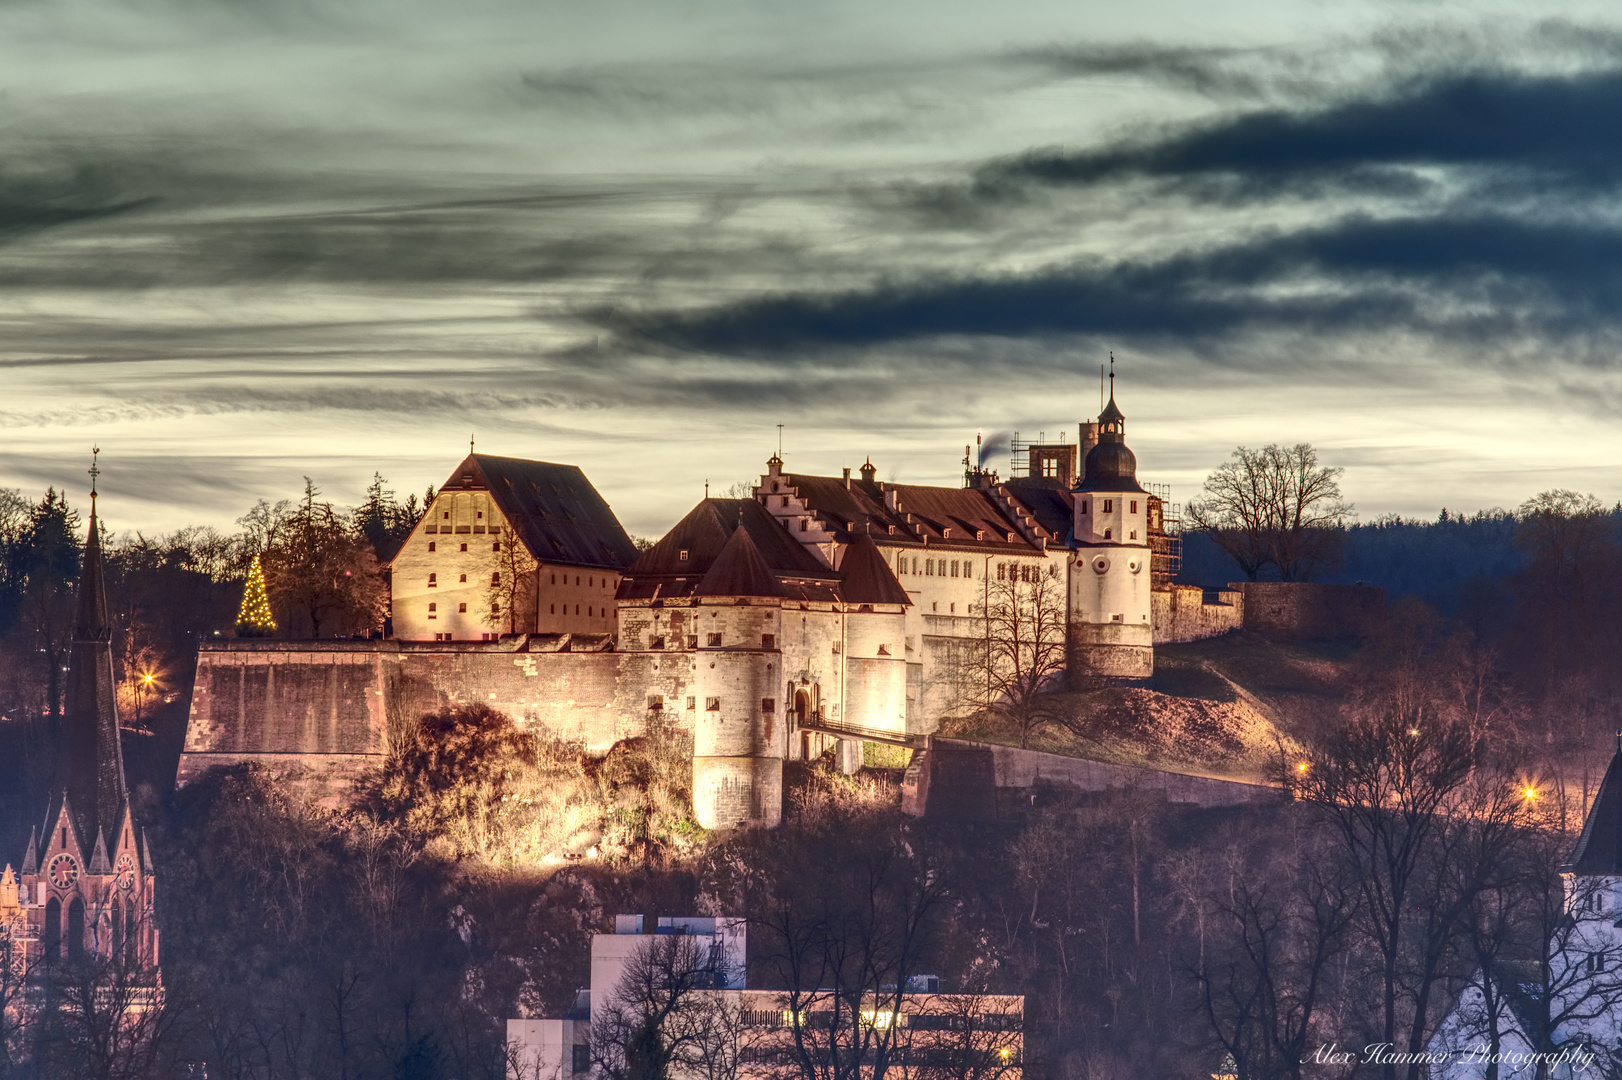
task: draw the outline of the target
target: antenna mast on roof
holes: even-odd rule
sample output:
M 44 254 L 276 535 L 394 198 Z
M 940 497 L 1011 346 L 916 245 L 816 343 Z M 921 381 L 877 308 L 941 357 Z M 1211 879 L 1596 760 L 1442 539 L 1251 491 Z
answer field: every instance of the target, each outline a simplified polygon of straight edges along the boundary
M 783 430 L 784 426 L 781 422 L 776 425 L 778 432 L 778 438 L 777 455 L 780 460 L 782 453 Z

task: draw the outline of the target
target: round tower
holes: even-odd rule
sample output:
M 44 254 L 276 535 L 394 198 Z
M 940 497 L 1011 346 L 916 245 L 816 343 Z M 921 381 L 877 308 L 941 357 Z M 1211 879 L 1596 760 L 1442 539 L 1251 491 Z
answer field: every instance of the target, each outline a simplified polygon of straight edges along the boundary
M 1070 595 L 1069 673 L 1072 685 L 1079 689 L 1104 683 L 1144 684 L 1153 676 L 1152 585 L 1148 523 L 1150 494 L 1135 480 L 1136 460 L 1124 439 L 1124 416 L 1114 401 L 1112 371 L 1110 400 L 1097 421 L 1097 444 L 1087 452 L 1081 481 L 1075 486 Z
M 786 753 L 786 718 L 778 698 L 782 656 L 776 645 L 778 603 L 766 598 L 742 598 L 704 603 L 694 611 L 699 646 L 696 651 L 693 802 L 696 820 L 708 830 L 751 825 L 774 827 L 781 822 L 783 759 Z

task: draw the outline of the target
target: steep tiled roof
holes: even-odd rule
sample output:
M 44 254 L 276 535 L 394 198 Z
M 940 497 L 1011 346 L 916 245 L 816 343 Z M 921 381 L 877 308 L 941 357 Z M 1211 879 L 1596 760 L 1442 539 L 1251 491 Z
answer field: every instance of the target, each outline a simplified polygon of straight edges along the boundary
M 703 500 L 627 570 L 617 595 L 623 600 L 696 595 L 771 595 L 830 601 L 837 600 L 838 576 L 815 558 L 753 499 L 713 499 Z M 769 572 L 778 591 L 764 593 L 718 592 L 719 585 L 753 587 L 757 565 Z M 722 576 L 708 581 L 712 570 L 722 566 Z M 740 531 L 745 534 L 745 540 L 736 540 Z M 703 593 L 699 583 L 709 581 Z
M 744 596 L 781 597 L 787 594 L 752 539 L 749 530 L 740 523 L 695 589 L 695 594 L 703 596 Z
M 835 541 L 847 544 L 853 535 L 869 535 L 890 545 L 916 543 L 966 550 L 1028 553 L 1032 547 L 999 504 L 994 492 L 987 489 L 902 485 L 799 474 L 785 474 L 778 479 L 787 489 L 792 488 L 833 534 Z M 761 494 L 771 496 L 769 486 Z
M 1590 809 L 1581 834 L 1566 867 L 1569 872 L 1581 875 L 1622 875 L 1622 747 L 1618 748 L 1609 766 Z
M 577 466 L 470 453 L 439 490 L 443 492 L 487 490 L 532 556 L 546 564 L 622 570 L 638 559 L 636 549 L 609 506 Z
M 1062 544 L 1072 532 L 1074 517 L 1074 501 L 1066 483 L 1054 477 L 1023 477 L 1008 480 L 1003 486 L 1032 516 L 1038 523 Z
M 874 604 L 910 604 L 910 599 L 872 540 L 863 534 L 852 537 L 841 558 L 839 569 L 842 579 L 841 596 L 847 603 Z

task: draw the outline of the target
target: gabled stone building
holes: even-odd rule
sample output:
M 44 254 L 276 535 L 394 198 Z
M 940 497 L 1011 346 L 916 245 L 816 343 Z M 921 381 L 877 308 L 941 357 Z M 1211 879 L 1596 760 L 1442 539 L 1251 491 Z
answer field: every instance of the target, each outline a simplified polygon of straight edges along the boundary
M 636 559 L 636 549 L 606 502 L 577 466 L 470 453 L 439 489 L 431 505 L 391 563 L 392 638 L 409 641 L 491 641 L 515 633 L 611 635 L 615 629 L 614 597 L 622 571 Z

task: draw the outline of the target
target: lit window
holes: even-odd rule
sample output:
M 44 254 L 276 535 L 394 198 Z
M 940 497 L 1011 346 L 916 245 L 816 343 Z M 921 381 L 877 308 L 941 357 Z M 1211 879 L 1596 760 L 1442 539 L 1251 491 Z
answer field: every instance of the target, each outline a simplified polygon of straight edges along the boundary
M 688 561 L 689 555 L 688 549 L 681 549 L 679 552 L 679 561 Z

